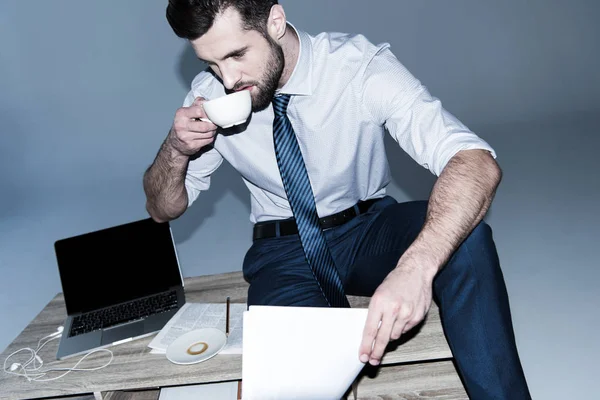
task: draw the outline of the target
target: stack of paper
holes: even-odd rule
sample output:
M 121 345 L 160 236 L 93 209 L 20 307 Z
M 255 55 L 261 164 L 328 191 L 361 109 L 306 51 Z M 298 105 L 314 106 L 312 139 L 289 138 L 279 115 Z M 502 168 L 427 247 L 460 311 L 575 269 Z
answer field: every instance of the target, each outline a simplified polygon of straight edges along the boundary
M 359 350 L 368 309 L 319 308 L 307 307 L 250 306 L 243 316 L 243 347 L 242 396 L 243 400 L 298 399 L 331 399 L 339 400 L 346 392 L 364 365 L 359 359 Z

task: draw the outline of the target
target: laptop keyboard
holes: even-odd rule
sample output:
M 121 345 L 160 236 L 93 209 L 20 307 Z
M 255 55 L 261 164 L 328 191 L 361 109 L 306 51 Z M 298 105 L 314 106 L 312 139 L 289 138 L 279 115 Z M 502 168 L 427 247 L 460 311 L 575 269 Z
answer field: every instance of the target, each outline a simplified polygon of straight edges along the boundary
M 122 304 L 112 307 L 80 315 L 74 318 L 70 332 L 70 336 L 74 336 L 140 319 L 145 317 L 174 309 L 178 306 L 176 290 L 154 296 Z

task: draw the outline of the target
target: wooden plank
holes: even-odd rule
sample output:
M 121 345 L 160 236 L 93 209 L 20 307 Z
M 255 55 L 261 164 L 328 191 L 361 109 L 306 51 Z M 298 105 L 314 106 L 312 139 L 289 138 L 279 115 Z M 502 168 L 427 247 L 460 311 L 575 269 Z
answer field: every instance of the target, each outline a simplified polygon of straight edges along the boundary
M 242 355 L 219 355 L 203 363 L 185 366 L 172 364 L 164 355 L 151 354 L 147 346 L 153 336 L 110 347 L 114 354 L 114 361 L 106 368 L 91 372 L 72 372 L 63 378 L 54 381 L 41 383 L 27 382 L 24 378 L 5 374 L 0 374 L 0 385 L 8 400 L 30 399 L 43 397 L 66 396 L 86 393 L 142 389 L 191 384 L 239 380 L 242 375 Z M 433 306 L 426 322 L 417 330 L 408 334 L 397 343 L 389 345 L 390 352 L 383 357 L 382 364 L 449 358 L 451 354 L 441 328 L 437 307 Z M 186 301 L 197 303 L 224 303 L 228 295 L 233 303 L 246 303 L 248 285 L 244 280 L 241 272 L 189 278 L 185 278 Z M 63 295 L 58 293 L 2 354 L 3 359 L 19 348 L 36 346 L 39 339 L 55 331 L 64 321 L 66 314 Z M 57 340 L 47 344 L 39 354 L 45 361 L 45 367 L 72 367 L 80 357 L 60 361 L 55 360 L 58 344 Z M 81 368 L 98 366 L 105 362 L 107 354 L 99 353 L 88 357 L 80 364 Z M 358 307 L 368 307 L 368 299 L 350 297 L 351 305 Z
M 358 379 L 357 399 L 362 400 L 428 400 L 432 399 L 443 400 L 464 400 L 468 398 L 461 381 L 452 362 L 448 361 L 439 361 L 405 365 L 389 365 L 374 369 L 366 368 Z M 351 393 L 347 396 L 349 400 L 354 398 Z

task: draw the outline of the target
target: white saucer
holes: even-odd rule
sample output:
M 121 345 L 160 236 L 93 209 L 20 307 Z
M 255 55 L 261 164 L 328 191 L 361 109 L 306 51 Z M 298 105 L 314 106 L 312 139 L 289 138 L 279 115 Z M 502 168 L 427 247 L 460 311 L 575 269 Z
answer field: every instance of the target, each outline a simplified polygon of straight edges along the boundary
M 210 359 L 219 353 L 227 343 L 227 338 L 224 332 L 215 328 L 204 328 L 188 332 L 179 337 L 168 346 L 166 352 L 166 356 L 172 363 L 185 365 L 198 363 Z

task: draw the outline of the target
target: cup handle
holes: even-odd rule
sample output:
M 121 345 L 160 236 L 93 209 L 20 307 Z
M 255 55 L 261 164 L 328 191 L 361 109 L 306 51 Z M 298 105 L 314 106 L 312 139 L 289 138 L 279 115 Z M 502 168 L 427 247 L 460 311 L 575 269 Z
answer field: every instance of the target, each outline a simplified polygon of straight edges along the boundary
M 197 121 L 208 122 L 212 123 L 212 121 L 207 118 L 193 118 Z

